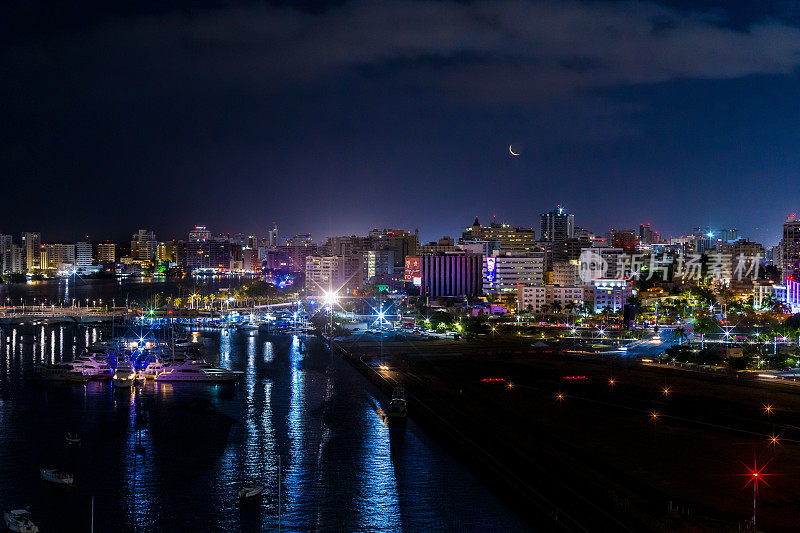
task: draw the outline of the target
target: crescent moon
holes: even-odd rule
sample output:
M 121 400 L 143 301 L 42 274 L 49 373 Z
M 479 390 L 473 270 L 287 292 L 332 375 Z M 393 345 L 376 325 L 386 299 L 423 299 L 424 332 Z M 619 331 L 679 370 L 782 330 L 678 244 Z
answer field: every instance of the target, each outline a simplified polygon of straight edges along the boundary
M 512 145 L 509 145 L 509 150 L 510 154 L 514 156 L 518 156 L 520 155 L 519 153 L 515 153 L 512 148 L 513 147 L 513 143 Z

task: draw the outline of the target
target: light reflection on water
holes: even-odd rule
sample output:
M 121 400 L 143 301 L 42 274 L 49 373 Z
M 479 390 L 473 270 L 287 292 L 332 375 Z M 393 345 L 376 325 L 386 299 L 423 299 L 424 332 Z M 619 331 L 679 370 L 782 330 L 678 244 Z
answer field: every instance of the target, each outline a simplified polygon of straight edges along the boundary
M 109 336 L 110 332 L 92 326 L 0 326 L 0 428 L 0 508 L 30 504 L 42 531 L 57 531 L 65 519 L 88 531 L 90 497 L 95 494 L 95 523 L 99 531 L 274 531 L 280 518 L 284 531 L 353 530 L 400 531 L 471 529 L 524 529 L 521 523 L 465 470 L 409 420 L 404 426 L 387 425 L 380 415 L 384 399 L 348 364 L 331 356 L 318 339 L 210 330 L 203 332 L 206 360 L 245 372 L 238 386 L 152 382 L 125 394 L 113 390 L 109 383 L 43 385 L 24 381 L 20 375 L 38 358 L 56 361 L 69 360 L 92 340 Z M 36 474 L 43 461 L 75 471 L 77 487 L 66 493 L 43 486 Z M 253 478 L 267 486 L 262 499 L 240 505 L 236 493 L 242 483 Z M 84 438 L 81 447 L 67 448 L 63 436 L 65 430 L 80 431 Z M 281 504 L 278 508 L 278 460 L 281 464 Z M 149 411 L 154 422 L 141 425 L 141 412 Z

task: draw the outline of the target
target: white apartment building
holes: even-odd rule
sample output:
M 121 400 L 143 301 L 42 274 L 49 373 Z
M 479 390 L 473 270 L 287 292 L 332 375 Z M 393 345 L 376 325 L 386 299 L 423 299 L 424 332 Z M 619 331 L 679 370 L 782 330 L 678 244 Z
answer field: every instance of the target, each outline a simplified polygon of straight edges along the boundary
M 79 267 L 84 267 L 91 266 L 93 262 L 92 243 L 86 242 L 77 242 L 75 245 L 75 264 Z
M 552 306 L 555 301 L 559 301 L 566 312 L 567 304 L 573 303 L 576 310 L 584 303 L 585 295 L 585 288 L 582 286 L 577 286 L 565 287 L 553 285 L 545 285 L 543 286 L 520 286 L 517 293 L 519 308 L 522 311 L 531 307 L 533 312 L 541 312 L 543 305 Z
M 533 252 L 522 255 L 509 255 L 496 252 L 491 256 L 483 258 L 483 290 L 485 294 L 499 294 L 516 292 L 519 286 L 542 285 L 545 260 L 545 252 Z
M 361 284 L 362 258 L 360 254 L 354 254 L 350 256 L 307 256 L 305 267 L 305 285 L 308 292 L 320 295 L 330 291 L 337 291 L 343 293 Z

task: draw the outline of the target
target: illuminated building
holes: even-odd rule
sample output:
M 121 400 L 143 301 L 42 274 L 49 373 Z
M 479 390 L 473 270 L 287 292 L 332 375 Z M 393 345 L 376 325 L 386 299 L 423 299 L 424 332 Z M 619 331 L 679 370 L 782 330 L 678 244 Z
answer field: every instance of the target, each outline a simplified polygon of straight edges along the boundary
M 157 243 L 155 239 L 155 235 L 152 231 L 148 231 L 144 229 L 140 229 L 132 236 L 131 243 L 131 256 L 133 260 L 147 262 L 156 259 L 157 251 Z
M 497 252 L 493 255 L 485 258 L 483 262 L 483 290 L 485 294 L 493 294 L 516 293 L 520 285 L 542 285 L 545 260 L 544 251 L 538 251 L 523 255 L 518 255 L 509 253 Z
M 418 230 L 413 233 L 408 231 L 399 229 L 386 229 L 380 230 L 376 228 L 369 231 L 368 236 L 370 240 L 372 250 L 388 250 L 394 252 L 395 269 L 395 273 L 402 274 L 404 270 L 404 261 L 406 256 L 417 256 L 419 242 L 418 235 Z
M 427 244 L 418 246 L 418 254 L 422 255 L 426 254 L 444 252 L 452 252 L 457 250 L 454 240 L 450 236 L 445 236 L 435 242 L 431 242 Z
M 540 240 L 550 242 L 561 242 L 574 238 L 574 215 L 565 213 L 563 208 L 559 206 L 551 212 L 545 213 L 540 215 Z
M 25 267 L 29 272 L 33 270 L 41 267 L 40 262 L 41 238 L 40 234 L 35 232 L 26 232 L 22 234 L 22 247 L 24 254 Z
M 196 242 L 203 242 L 207 241 L 211 239 L 211 233 L 206 226 L 195 226 L 193 230 L 189 231 L 188 237 L 189 241 Z
M 553 285 L 546 285 L 542 286 L 521 286 L 517 288 L 517 298 L 519 310 L 529 310 L 533 312 L 541 312 L 544 305 L 552 306 L 557 301 L 560 303 L 564 312 L 575 312 L 584 302 L 586 289 L 582 286 L 571 286 L 565 287 Z M 571 304 L 569 311 L 565 306 Z
M 580 261 L 576 259 L 565 261 L 554 261 L 552 267 L 553 277 L 551 282 L 555 285 L 567 287 L 580 285 Z
M 13 240 L 12 235 L 4 235 L 0 234 L 0 274 L 8 273 L 12 272 L 13 256 Z
M 482 293 L 483 285 L 483 259 L 481 255 L 464 252 L 451 252 L 420 256 L 421 292 L 423 296 L 436 297 L 478 296 Z
M 613 312 L 617 312 L 623 308 L 632 293 L 630 281 L 622 279 L 592 279 L 594 301 L 593 306 L 595 314 L 603 312 L 607 309 Z
M 97 246 L 97 250 L 98 262 L 103 263 L 116 263 L 116 244 L 112 243 L 99 243 Z
M 390 275 L 394 273 L 394 252 L 390 250 L 369 250 L 361 253 L 362 261 L 362 278 L 364 282 L 369 282 L 377 276 Z
M 612 229 L 609 233 L 609 238 L 608 240 L 613 248 L 620 248 L 629 253 L 635 252 L 637 248 L 637 237 L 634 230 L 618 230 Z
M 322 255 L 328 255 L 347 256 L 367 250 L 371 250 L 371 243 L 370 238 L 353 235 L 349 236 L 343 236 L 329 237 L 324 245 L 319 247 L 319 253 Z
M 67 266 L 72 266 L 76 264 L 76 244 L 66 244 L 54 243 L 52 244 L 43 244 L 40 249 L 40 264 L 42 269 L 59 270 L 63 270 Z
M 639 244 L 646 246 L 663 242 L 658 232 L 653 229 L 650 223 L 640 224 L 638 234 Z
M 178 266 L 185 272 L 189 273 L 199 270 L 208 270 L 227 271 L 231 270 L 233 265 L 232 246 L 229 242 L 219 241 L 178 241 L 176 244 L 176 254 Z
M 488 226 L 480 226 L 477 216 L 472 227 L 466 229 L 462 234 L 460 243 L 479 241 L 493 241 L 499 243 L 499 249 L 503 251 L 521 253 L 537 250 L 539 249 L 535 236 L 535 231 L 531 228 L 515 227 L 505 224 L 493 222 Z
M 176 257 L 176 246 L 175 241 L 166 241 L 158 244 L 157 249 L 156 257 L 159 263 L 175 263 L 177 258 Z M 205 242 L 203 241 L 190 241 L 193 242 Z
M 351 256 L 320 256 L 314 255 L 306 257 L 305 274 L 306 289 L 309 293 L 318 295 L 332 291 L 346 292 L 361 285 L 362 259 L 358 253 Z
M 800 220 L 794 214 L 790 214 L 786 219 L 783 225 L 783 230 L 782 239 L 780 243 L 780 263 L 784 281 L 788 278 L 800 279 Z
M 278 230 L 277 223 L 274 221 L 272 229 L 269 230 L 268 239 L 268 243 L 267 243 L 270 248 L 275 248 L 278 244 Z
M 75 264 L 79 267 L 84 267 L 91 266 L 93 263 L 92 243 L 86 242 L 79 242 L 75 244 Z

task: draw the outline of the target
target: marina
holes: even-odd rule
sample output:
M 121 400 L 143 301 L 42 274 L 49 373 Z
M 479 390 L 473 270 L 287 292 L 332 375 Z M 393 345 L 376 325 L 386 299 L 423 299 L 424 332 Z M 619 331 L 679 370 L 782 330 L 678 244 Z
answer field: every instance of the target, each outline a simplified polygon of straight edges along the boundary
M 188 341 L 202 358 L 184 360 L 185 370 L 225 369 L 236 373 L 234 381 L 193 382 L 143 378 L 120 395 L 112 379 L 36 381 L 27 377 L 36 364 L 67 373 L 79 367 L 96 371 L 94 364 L 105 360 L 100 355 L 123 345 L 112 341 L 110 326 L 28 325 L 0 328 L 0 423 L 0 465 L 0 506 L 5 510 L 30 508 L 30 517 L 42 531 L 54 531 L 67 519 L 79 531 L 90 531 L 92 518 L 96 530 L 134 531 L 133 523 L 150 530 L 191 531 L 255 531 L 276 529 L 279 520 L 285 530 L 362 529 L 393 531 L 402 528 L 435 531 L 496 527 L 511 531 L 527 529 L 525 523 L 409 419 L 403 426 L 390 425 L 384 416 L 391 400 L 338 357 L 331 357 L 326 345 L 315 337 L 293 334 L 270 335 L 256 330 L 206 328 L 176 338 Z M 72 475 L 71 486 L 44 480 L 40 469 L 47 469 L 49 476 Z M 169 333 L 161 330 L 149 349 L 172 353 L 169 343 L 158 345 Z M 150 367 L 151 376 L 163 375 L 164 370 Z M 94 515 L 89 511 L 94 496 Z

